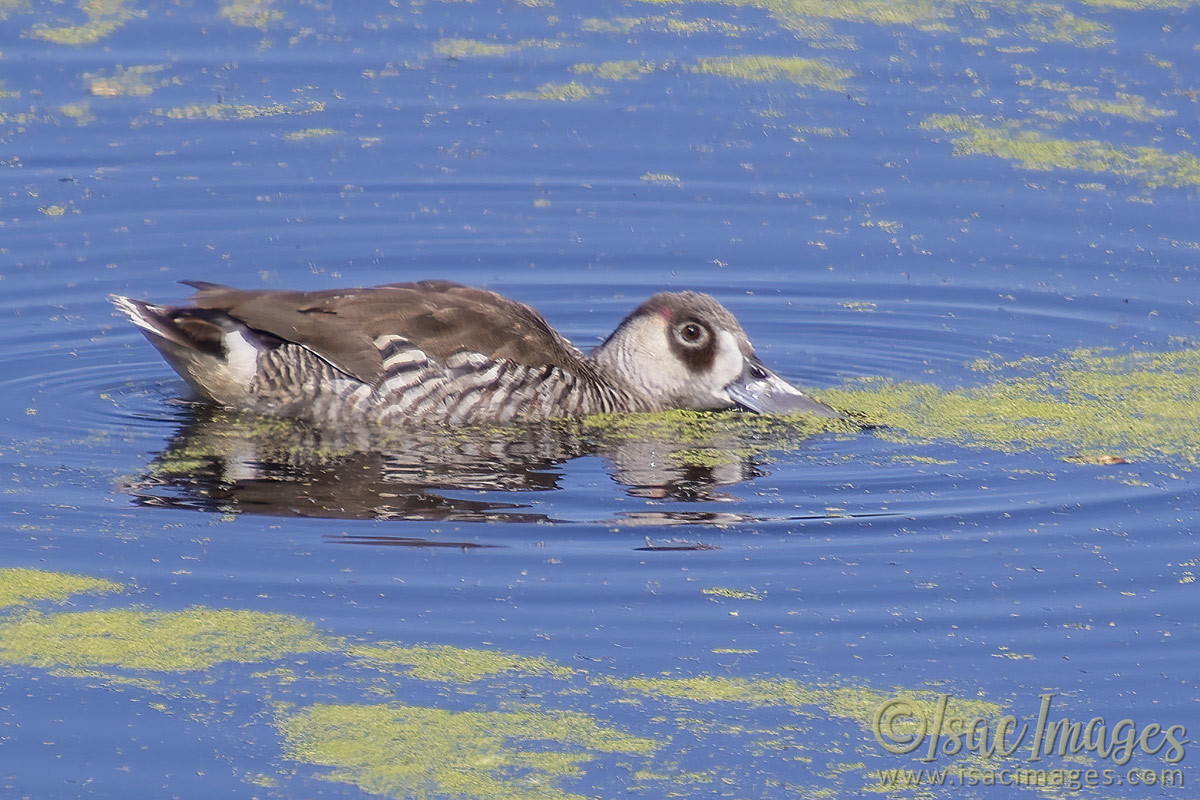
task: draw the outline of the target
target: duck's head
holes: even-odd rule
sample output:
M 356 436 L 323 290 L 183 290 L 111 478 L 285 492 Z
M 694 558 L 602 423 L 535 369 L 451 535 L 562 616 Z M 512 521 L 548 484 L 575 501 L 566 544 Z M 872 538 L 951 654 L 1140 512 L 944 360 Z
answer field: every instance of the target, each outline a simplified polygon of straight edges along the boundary
M 626 390 L 644 400 L 654 410 L 676 409 L 717 410 L 739 407 L 759 413 L 807 412 L 824 417 L 842 417 L 837 411 L 813 399 L 783 380 L 760 361 L 740 324 L 728 310 L 708 294 L 686 292 L 656 294 L 634 310 L 593 354 L 593 359 L 612 379 L 619 380 Z

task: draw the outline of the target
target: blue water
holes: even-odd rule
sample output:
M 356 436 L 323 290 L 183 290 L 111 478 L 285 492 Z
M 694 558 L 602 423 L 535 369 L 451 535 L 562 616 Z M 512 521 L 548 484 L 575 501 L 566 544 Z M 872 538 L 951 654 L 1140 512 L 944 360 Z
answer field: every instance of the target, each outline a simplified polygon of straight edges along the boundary
M 884 752 L 865 719 L 776 705 L 632 697 L 601 682 L 645 677 L 749 679 L 981 699 L 1028 720 L 1047 691 L 1064 715 L 1197 730 L 1197 473 L 1174 457 L 1107 469 L 1068 463 L 1071 448 L 1011 453 L 939 443 L 913 446 L 867 432 L 822 436 L 714 467 L 647 471 L 663 441 L 533 445 L 519 435 L 448 453 L 425 441 L 332 463 L 254 434 L 227 434 L 231 421 L 191 402 L 186 387 L 106 299 L 110 292 L 165 302 L 185 299 L 184 279 L 301 290 L 439 277 L 486 287 L 530 304 L 582 348 L 596 344 L 645 296 L 668 287 L 712 292 L 740 318 L 763 359 L 800 386 L 829 387 L 868 375 L 953 387 L 980 381 L 971 361 L 1048 357 L 1077 347 L 1162 352 L 1197 340 L 1197 178 L 1171 179 L 1126 159 L 1089 167 L 1060 153 L 1038 162 L 954 147 L 962 135 L 921 125 L 941 113 L 1059 141 L 1098 141 L 1126 155 L 1154 147 L 1164 159 L 1196 156 L 1199 16 L 1191 4 L 1123 10 L 1096 3 L 899 3 L 895 22 L 873 20 L 868 5 L 667 3 L 528 3 L 0 6 L 0 453 L 8 478 L 0 500 L 0 565 L 111 578 L 128 591 L 33 604 L 39 610 L 230 608 L 292 615 L 345 642 L 449 645 L 539 657 L 580 670 L 561 692 L 524 676 L 467 686 L 397 678 L 368 690 L 337 652 L 191 671 L 109 670 L 162 682 L 160 691 L 4 655 L 0 673 L 0 788 L 11 797 L 365 797 L 371 788 L 290 756 L 273 721 L 280 705 L 399 702 L 455 710 L 511 710 L 514 699 L 596 715 L 605 725 L 662 742 L 654 757 L 601 755 L 552 785 L 575 796 L 856 797 L 880 769 L 955 765 Z M 700 60 L 750 55 L 821 60 L 848 73 L 830 86 L 695 72 Z M 1184 797 L 1196 779 L 1194 743 L 1179 765 L 1145 752 L 1123 766 L 1095 756 L 1082 767 L 1180 769 L 1189 789 L 1122 785 L 1080 790 L 1085 797 Z M 639 61 L 638 79 L 616 80 L 574 66 Z M 937 797 L 1012 796 L 1014 788 L 935 787 Z M 532 99 L 524 94 L 575 82 L 582 99 Z M 633 773 L 708 772 L 685 788 Z M 451 38 L 511 47 L 504 54 L 455 50 Z M 46 30 L 100 24 L 62 44 Z M 302 676 L 294 684 L 263 675 L 278 666 Z M 703 732 L 673 721 L 707 719 Z

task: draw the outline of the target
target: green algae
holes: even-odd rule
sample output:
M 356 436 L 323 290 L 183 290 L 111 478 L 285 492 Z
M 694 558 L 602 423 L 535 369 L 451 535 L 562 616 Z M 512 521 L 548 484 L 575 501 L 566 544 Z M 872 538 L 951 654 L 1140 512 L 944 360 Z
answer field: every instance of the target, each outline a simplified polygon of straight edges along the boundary
M 1162 459 L 1189 466 L 1200 465 L 1200 426 L 1196 425 L 1197 399 L 1200 395 L 1200 348 L 1160 352 L 1136 352 L 1117 354 L 1092 349 L 1069 352 L 1053 358 L 1024 360 L 990 367 L 994 379 L 985 385 L 949 389 L 928 384 L 873 378 L 852 382 L 843 388 L 821 391 L 821 399 L 840 407 L 853 408 L 883 427 L 874 434 L 895 441 L 922 443 L 942 441 L 1009 452 L 1043 449 L 1066 454 L 1090 456 L 1120 456 L 1130 459 Z
M 701 590 L 702 594 L 730 599 L 745 600 L 760 600 L 764 599 L 765 595 L 761 593 L 749 591 L 739 590 L 723 587 L 709 587 Z
M 615 447 L 624 442 L 648 443 L 659 446 L 661 457 L 669 464 L 714 467 L 738 462 L 748 457 L 795 450 L 803 446 L 804 441 L 814 435 L 833 432 L 853 433 L 861 429 L 857 423 L 849 420 L 822 418 L 807 414 L 765 415 L 734 412 L 703 412 L 676 410 L 642 414 L 593 415 L 582 421 L 585 431 L 604 446 Z
M 639 177 L 643 182 L 678 186 L 682 184 L 679 177 L 665 173 L 661 173 L 647 172 Z
M 166 84 L 164 80 L 151 81 L 150 77 L 166 68 L 162 65 L 142 65 L 127 68 L 117 67 L 110 76 L 102 72 L 81 74 L 81 78 L 87 85 L 89 93 L 98 97 L 134 96 L 139 97 L 149 96 L 157 88 Z
M 1013 36 L 1025 41 L 1069 44 L 1078 47 L 1094 48 L 1112 44 L 1111 27 L 1104 22 L 1076 14 L 1063 2 L 1024 2 L 1020 0 L 990 0 L 986 4 L 970 0 L 704 0 L 706 6 L 715 3 L 734 8 L 756 8 L 768 13 L 784 28 L 805 39 L 828 46 L 853 48 L 858 46 L 852 38 L 843 34 L 834 34 L 832 24 L 840 22 L 910 28 L 937 34 L 958 33 L 963 18 L 985 22 L 981 35 L 961 37 L 969 44 L 983 45 L 996 38 Z M 1092 7 L 1100 10 L 1183 7 L 1195 0 L 1089 0 Z M 696 6 L 701 0 L 641 0 L 654 5 Z M 621 26 L 619 20 L 603 21 L 590 21 L 594 26 L 605 24 L 617 33 Z M 1002 16 L 1012 17 L 1007 28 L 989 22 Z
M 1018 26 L 1018 30 L 1031 40 L 1049 43 L 1066 43 L 1081 47 L 1099 47 L 1112 44 L 1113 40 L 1107 34 L 1111 33 L 1111 28 L 1106 24 L 1072 14 L 1060 6 L 1054 14 L 1039 13 L 1035 10 L 1029 21 Z M 1036 9 L 1036 4 L 1028 4 L 1032 7 Z
M 639 60 L 619 60 L 602 62 L 597 64 L 577 64 L 572 67 L 572 71 L 578 74 L 589 74 L 601 79 L 610 80 L 636 80 L 659 69 L 655 63 Z
M 205 105 L 193 105 L 153 110 L 155 115 L 175 120 L 242 120 L 291 115 L 308 115 L 324 111 L 326 105 L 322 102 L 314 101 L 285 104 L 276 103 L 263 105 L 218 103 Z
M 155 612 L 127 609 L 47 614 L 32 611 L 0 621 L 0 661 L 39 667 L 119 667 L 128 669 L 173 671 L 206 669 L 222 661 L 250 662 L 275 659 L 290 653 L 330 651 L 331 646 L 309 622 L 289 615 L 248 611 L 194 608 L 177 612 Z
M 462 38 L 447 38 L 436 41 L 433 46 L 433 51 L 438 54 L 450 58 L 461 58 L 477 56 L 500 56 L 505 55 L 519 48 L 514 45 L 502 44 Z
M 19 605 L 41 600 L 61 601 L 74 594 L 98 594 L 124 591 L 125 586 L 117 582 L 74 574 L 21 568 L 0 568 L 0 607 Z
M 938 701 L 935 693 L 903 691 L 888 694 L 872 689 L 848 686 L 808 685 L 784 678 L 750 678 L 704 676 L 685 678 L 658 678 L 640 677 L 607 681 L 625 690 L 659 698 L 671 698 L 706 704 L 735 703 L 758 707 L 785 706 L 802 713 L 812 714 L 811 708 L 817 708 L 833 716 L 850 720 L 868 728 L 882 704 L 901 699 L 929 719 Z M 963 717 L 993 717 L 1003 714 L 1002 706 L 993 702 L 961 698 L 950 698 L 947 709 L 953 715 Z
M 276 0 L 220 0 L 219 7 L 219 15 L 232 24 L 241 27 L 251 27 L 260 30 L 265 30 L 273 23 L 283 20 L 284 13 L 273 8 Z
M 793 139 L 795 141 L 806 141 L 805 137 L 810 135 L 825 138 L 848 138 L 850 134 L 848 129 L 842 128 L 836 128 L 825 126 L 792 126 L 792 130 L 797 134 Z M 761 112 L 764 117 L 772 112 Z
M 352 783 L 367 792 L 393 797 L 425 798 L 442 797 L 475 798 L 482 800 L 575 800 L 581 796 L 564 791 L 558 784 L 581 773 L 581 765 L 603 753 L 649 755 L 659 747 L 657 742 L 600 725 L 593 717 L 582 713 L 530 711 L 500 712 L 453 711 L 407 705 L 316 704 L 297 713 L 283 715 L 278 724 L 286 743 L 288 758 L 332 768 L 324 778 Z
M 806 706 L 829 705 L 833 700 L 835 691 L 852 691 L 845 689 L 831 689 L 807 686 L 795 681 L 780 679 L 759 679 L 704 676 L 688 678 L 655 678 L 641 677 L 613 680 L 613 684 L 625 690 L 651 696 L 681 699 L 703 703 L 740 703 L 756 706 L 788 706 L 799 709 Z M 872 701 L 881 702 L 887 698 L 876 693 L 868 693 Z
M 558 83 L 552 82 L 539 85 L 534 91 L 514 91 L 499 95 L 500 99 L 512 100 L 565 101 L 579 101 L 589 99 L 597 95 L 602 95 L 606 93 L 604 89 L 586 86 L 577 82 L 572 81 L 565 83 Z
M 1072 111 L 1085 114 L 1095 113 L 1122 117 L 1133 121 L 1147 122 L 1174 116 L 1176 112 L 1151 106 L 1143 96 L 1117 92 L 1113 101 L 1073 96 L 1067 97 L 1067 104 Z
M 347 653 L 380 664 L 403 664 L 412 666 L 406 674 L 419 679 L 446 682 L 467 683 L 504 673 L 519 673 L 529 675 L 544 675 L 560 678 L 570 677 L 575 671 L 543 657 L 531 657 L 495 650 L 459 648 L 447 645 L 428 645 L 406 646 L 389 643 L 380 643 L 375 645 L 351 647 Z
M 684 786 L 700 784 L 711 784 L 717 779 L 713 774 L 706 772 L 687 772 L 673 771 L 669 773 L 655 772 L 651 770 L 639 770 L 633 774 L 634 780 L 640 782 L 652 781 L 657 782 L 668 782 L 676 786 Z M 679 796 L 676 791 L 667 796 Z
M 736 36 L 746 32 L 752 28 L 720 20 L 702 18 L 690 19 L 662 16 L 650 16 L 638 18 L 619 17 L 612 20 L 585 20 L 582 27 L 586 30 L 627 33 L 641 29 L 688 36 L 704 33 L 718 33 L 730 36 Z
M 83 126 L 92 122 L 95 118 L 91 111 L 88 103 L 85 102 L 81 103 L 75 103 L 59 106 L 58 113 L 67 118 L 74 120 L 78 126 Z
M 680 718 L 656 716 L 647 722 L 665 731 L 656 739 L 627 732 L 590 714 L 525 704 L 496 711 L 461 711 L 404 704 L 318 704 L 298 709 L 277 700 L 276 720 L 287 758 L 325 768 L 321 778 L 352 784 L 367 792 L 393 797 L 432 798 L 452 797 L 509 800 L 583 800 L 568 783 L 583 776 L 589 762 L 616 754 L 637 782 L 666 782 L 682 791 L 689 785 L 735 779 L 724 765 L 709 771 L 686 773 L 674 768 L 675 762 L 658 760 L 658 753 L 672 744 L 676 730 L 689 736 L 759 735 L 750 741 L 751 752 L 798 752 L 797 731 L 810 729 L 791 725 L 757 730 L 727 721 L 725 706 L 786 707 L 802 717 L 844 719 L 869 730 L 883 703 L 905 700 L 914 714 L 930 718 L 937 702 L 934 693 L 899 690 L 894 694 L 847 686 L 806 684 L 782 678 L 676 678 L 586 679 L 580 690 L 600 686 L 619 691 L 618 702 L 635 709 L 647 695 L 709 708 Z M 251 662 L 335 649 L 303 620 L 276 614 L 195 609 L 186 612 L 158 613 L 135 611 L 44 614 L 29 611 L 0 626 L 0 661 L 49 668 L 52 675 L 74 678 L 108 690 L 132 689 L 174 699 L 207 699 L 170 683 L 117 671 L 146 668 L 165 672 L 210 668 L 223 661 Z M 368 660 L 429 666 L 429 675 L 409 674 L 423 679 L 465 681 L 512 672 L 570 678 L 581 673 L 545 659 L 433 645 L 410 647 L 381 642 L 344 649 L 350 669 Z M 961 717 L 995 717 L 1001 712 L 994 702 L 951 699 L 948 713 Z M 292 660 L 251 675 L 281 689 L 297 680 Z M 829 781 L 850 769 L 844 758 L 827 765 Z M 394 685 L 364 686 L 364 694 L 396 694 Z M 278 778 L 252 773 L 246 779 L 256 785 L 274 785 Z M 181 712 L 173 703 L 148 703 L 148 707 L 173 715 Z M 467 673 L 442 667 L 446 658 L 466 662 Z M 833 757 L 844 752 L 836 745 L 812 750 Z M 744 594 L 731 590 L 714 592 L 722 597 Z M 892 730 L 907 732 L 903 718 Z M 733 648 L 714 652 L 753 653 Z
M 845 91 L 847 81 L 855 75 L 851 70 L 840 68 L 820 59 L 755 55 L 726 57 L 703 58 L 689 68 L 692 72 L 754 82 L 781 81 L 833 91 Z
M 771 13 L 786 24 L 808 17 L 886 25 L 900 25 L 911 26 L 954 17 L 954 3 L 931 0 L 716 0 L 724 5 L 757 7 Z M 678 0 L 641 0 L 648 3 L 671 4 Z
M 285 134 L 281 137 L 284 141 L 293 142 L 302 141 L 333 136 L 337 135 L 338 131 L 333 128 L 324 127 L 320 128 L 308 128 L 290 132 Z
M 684 19 L 676 16 L 656 15 L 640 17 L 615 17 L 610 19 L 588 18 L 581 21 L 580 30 L 587 32 L 618 34 L 627 34 L 641 30 L 647 30 L 687 36 L 704 33 L 720 33 L 729 36 L 737 36 L 751 29 L 731 22 L 705 18 Z
M 144 16 L 144 12 L 135 11 L 129 8 L 126 0 L 80 0 L 78 6 L 87 18 L 87 22 L 78 25 L 52 26 L 44 24 L 34 25 L 27 34 L 32 37 L 57 44 L 79 46 L 93 44 L 109 36 L 131 19 L 140 16 Z
M 1001 119 L 992 124 L 985 124 L 981 118 L 938 113 L 927 118 L 920 125 L 923 130 L 949 133 L 953 142 L 955 155 L 987 155 L 1016 162 L 1025 169 L 1044 171 L 1071 169 L 1108 174 L 1145 183 L 1149 188 L 1193 186 L 1200 185 L 1200 158 L 1187 152 L 1171 153 L 1152 147 L 1118 146 L 1098 140 L 1075 140 L 1054 137 L 1042 132 L 1023 128 L 1020 123 Z
M 1083 4 L 1106 9 L 1138 10 L 1155 9 L 1165 9 L 1186 8 L 1197 3 L 1197 0 L 1080 0 Z
M 553 49 L 563 46 L 561 42 L 547 39 L 527 39 L 512 43 L 503 43 L 463 38 L 443 38 L 435 42 L 432 49 L 434 53 L 452 59 L 460 59 L 472 57 L 499 57 L 530 48 Z

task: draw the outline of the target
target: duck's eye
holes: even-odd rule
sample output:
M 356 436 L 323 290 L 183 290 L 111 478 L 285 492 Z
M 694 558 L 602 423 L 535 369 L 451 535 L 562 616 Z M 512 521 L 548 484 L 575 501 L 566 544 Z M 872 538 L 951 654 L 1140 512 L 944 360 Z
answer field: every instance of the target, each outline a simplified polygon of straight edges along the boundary
M 708 330 L 698 323 L 690 322 L 682 325 L 677 328 L 677 336 L 683 343 L 691 345 L 699 344 L 707 340 L 708 336 Z

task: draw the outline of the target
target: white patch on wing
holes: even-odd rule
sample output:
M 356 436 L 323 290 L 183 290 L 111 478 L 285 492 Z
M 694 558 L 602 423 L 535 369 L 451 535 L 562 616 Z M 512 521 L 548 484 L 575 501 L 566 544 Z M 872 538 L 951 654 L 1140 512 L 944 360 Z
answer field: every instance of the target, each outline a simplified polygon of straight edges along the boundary
M 234 330 L 224 334 L 223 341 L 226 352 L 226 361 L 230 375 L 247 390 L 258 370 L 258 362 L 259 350 L 245 334 L 242 330 Z
M 425 363 L 428 359 L 427 353 L 417 348 L 413 347 L 408 349 L 402 350 L 394 354 L 383 361 L 383 366 L 386 371 L 401 365 Z

